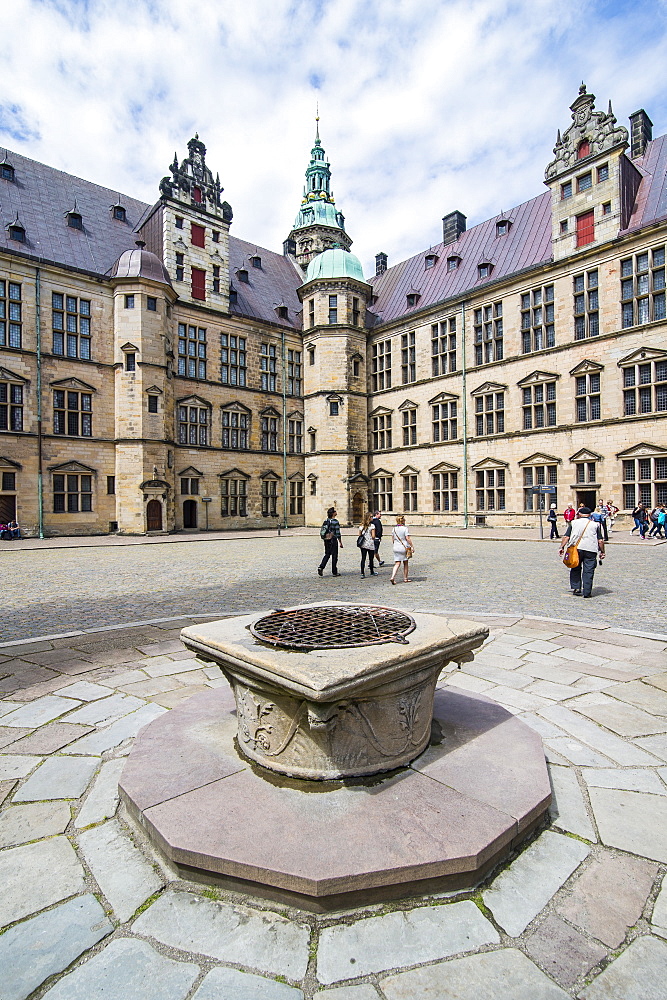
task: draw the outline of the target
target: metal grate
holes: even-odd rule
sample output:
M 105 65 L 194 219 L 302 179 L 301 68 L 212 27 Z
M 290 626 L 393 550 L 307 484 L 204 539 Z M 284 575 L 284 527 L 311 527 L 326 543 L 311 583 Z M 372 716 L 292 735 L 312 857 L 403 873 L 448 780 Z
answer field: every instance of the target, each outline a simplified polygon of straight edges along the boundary
M 390 608 L 366 606 L 320 606 L 311 608 L 299 608 L 288 610 L 278 610 L 250 625 L 250 631 L 256 638 L 276 646 L 298 649 L 319 649 L 356 647 L 391 642 L 408 643 L 406 636 L 416 628 L 415 620 L 408 615 Z

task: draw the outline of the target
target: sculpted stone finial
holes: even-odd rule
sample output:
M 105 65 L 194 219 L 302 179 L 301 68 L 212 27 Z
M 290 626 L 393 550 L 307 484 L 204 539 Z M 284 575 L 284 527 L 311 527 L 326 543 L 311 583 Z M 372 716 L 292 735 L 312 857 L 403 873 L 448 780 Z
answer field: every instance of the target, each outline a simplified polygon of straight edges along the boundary
M 627 129 L 617 124 L 610 101 L 607 113 L 595 111 L 595 95 L 588 93 L 583 81 L 579 89 L 579 94 L 571 106 L 572 124 L 561 136 L 559 129 L 556 145 L 553 150 L 555 158 L 548 164 L 544 175 L 547 182 L 571 169 L 577 161 L 579 148 L 584 140 L 588 142 L 590 149 L 590 155 L 600 153 L 623 144 L 627 146 L 629 137 Z

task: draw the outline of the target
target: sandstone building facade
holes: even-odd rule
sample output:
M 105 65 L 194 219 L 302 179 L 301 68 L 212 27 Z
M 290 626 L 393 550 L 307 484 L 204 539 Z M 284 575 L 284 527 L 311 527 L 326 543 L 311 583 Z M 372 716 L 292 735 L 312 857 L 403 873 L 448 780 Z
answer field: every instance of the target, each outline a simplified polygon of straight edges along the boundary
M 304 198 L 280 255 L 231 234 L 232 213 L 198 136 L 190 141 L 185 159 L 175 158 L 152 206 L 6 151 L 0 175 L 0 522 L 16 517 L 27 534 L 139 533 L 321 523 L 324 509 L 336 503 L 342 522 L 357 522 L 367 506 L 407 514 L 411 524 L 534 524 L 546 485 L 557 505 L 613 499 L 622 510 L 667 503 L 667 321 L 665 307 L 665 250 L 667 243 L 667 136 L 652 139 L 652 123 L 644 110 L 631 116 L 629 132 L 582 87 L 545 173 L 546 192 L 469 230 L 460 211 L 444 216 L 442 243 L 393 267 L 378 253 L 375 274 L 365 279 L 331 192 L 329 167 L 318 133 L 306 174 Z

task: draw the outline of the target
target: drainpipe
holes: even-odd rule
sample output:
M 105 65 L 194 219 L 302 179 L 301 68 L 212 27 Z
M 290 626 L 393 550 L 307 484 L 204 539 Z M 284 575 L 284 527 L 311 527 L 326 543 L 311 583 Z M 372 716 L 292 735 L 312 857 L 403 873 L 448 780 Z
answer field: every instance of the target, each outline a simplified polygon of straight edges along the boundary
M 464 529 L 468 529 L 469 525 L 468 496 L 468 443 L 467 420 L 467 385 L 466 352 L 465 307 L 465 300 L 461 304 L 461 333 L 462 351 L 461 355 L 462 367 L 462 392 L 463 446 L 463 487 L 464 509 Z
M 40 268 L 35 268 L 36 286 L 36 348 L 37 382 L 36 390 L 37 400 L 37 422 L 38 466 L 37 487 L 38 497 L 38 530 L 40 539 L 44 539 L 43 480 L 42 421 L 42 385 L 41 356 L 41 273 Z
M 283 329 L 281 333 L 282 353 L 282 417 L 283 433 L 282 438 L 283 450 L 283 527 L 287 529 L 287 437 L 286 414 L 286 348 L 285 333 Z

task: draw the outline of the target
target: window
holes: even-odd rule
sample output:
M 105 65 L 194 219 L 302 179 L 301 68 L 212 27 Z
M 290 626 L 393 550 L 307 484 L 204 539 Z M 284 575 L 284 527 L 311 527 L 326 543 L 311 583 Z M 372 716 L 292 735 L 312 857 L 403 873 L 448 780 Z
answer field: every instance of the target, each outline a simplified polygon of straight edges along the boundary
M 92 511 L 92 475 L 53 474 L 53 513 L 69 512 L 68 513 Z
M 308 347 L 308 360 L 309 366 L 314 366 L 316 354 L 316 350 L 314 346 Z
M 592 185 L 592 176 L 590 172 L 585 173 L 577 178 L 577 191 L 582 192 L 591 189 Z
M 219 239 L 220 235 L 219 231 L 212 230 L 212 239 L 213 243 L 219 243 Z
M 260 386 L 263 391 L 276 392 L 276 347 L 274 344 L 262 343 L 260 349 Z
M 243 478 L 225 477 L 221 479 L 221 514 L 223 517 L 232 516 L 239 516 L 243 517 L 247 516 L 247 481 Z
M 84 392 L 65 390 L 54 390 L 54 415 L 53 430 L 54 434 L 74 436 L 92 436 L 92 394 Z
M 303 515 L 304 484 L 302 480 L 290 480 L 289 485 L 289 511 L 290 515 Z
M 505 469 L 489 469 L 487 470 L 477 470 L 476 475 L 476 510 L 481 511 L 505 511 Z
M 302 355 L 300 351 L 289 349 L 287 353 L 287 395 L 301 395 L 302 389 Z
M 601 419 L 600 394 L 600 372 L 575 376 L 575 388 L 576 418 L 577 422 L 586 422 Z
M 22 309 L 21 294 L 22 286 L 18 283 L 0 280 L 0 347 L 22 348 Z
M 432 429 L 434 442 L 453 440 L 457 438 L 457 400 L 434 404 L 432 407 Z
M 179 253 L 177 252 L 175 256 L 176 258 L 176 281 L 184 281 L 184 257 L 183 253 Z
M 310 479 L 310 496 L 317 496 L 317 479 L 314 477 Z
M 199 479 L 190 477 L 180 478 L 180 491 L 181 495 L 199 495 Z
M 603 216 L 605 216 L 611 214 L 612 207 L 611 206 L 611 202 L 607 202 L 602 204 L 602 212 Z
M 315 324 L 315 300 L 311 298 L 308 302 L 308 307 L 309 327 L 313 327 Z
M 328 320 L 329 324 L 337 324 L 338 322 L 337 295 L 329 295 L 329 309 Z
M 511 223 L 507 220 L 500 220 L 496 225 L 496 236 L 503 236 L 508 234 Z
M 596 462 L 583 462 L 575 463 L 575 480 L 577 484 L 596 483 Z
M 193 201 L 198 204 L 201 204 L 203 201 L 202 190 L 200 186 L 194 185 L 193 188 Z
M 554 311 L 554 285 L 549 285 L 541 288 L 536 288 L 529 292 L 521 295 L 522 352 L 527 353 L 555 346 Z
M 309 450 L 311 453 L 316 451 L 316 431 L 312 430 L 309 430 Z
M 478 278 L 483 279 L 488 278 L 491 274 L 493 267 L 492 263 L 486 262 L 478 265 Z
M 434 512 L 446 512 L 458 510 L 458 472 L 448 472 L 446 473 L 434 473 L 432 477 L 433 481 L 433 508 Z
M 665 303 L 665 246 L 654 248 L 651 252 L 645 251 L 634 256 L 621 260 L 621 280 L 622 324 L 624 328 L 659 320 L 664 320 L 666 316 Z
M 191 222 L 191 242 L 193 246 L 204 248 L 205 246 L 205 228 L 202 226 Z
M 244 268 L 239 268 L 236 273 L 240 282 L 244 283 L 249 284 L 249 272 Z
M 77 211 L 73 210 L 67 213 L 67 223 L 68 227 L 81 231 L 83 230 L 83 222 L 82 215 Z
M 578 147 L 577 154 L 577 159 L 582 159 L 590 154 L 590 144 L 588 140 L 584 139 L 580 143 Z
M 262 265 L 261 257 L 256 254 L 250 256 L 250 260 L 253 267 L 257 269 L 261 269 Z
M 625 508 L 632 509 L 640 502 L 650 508 L 659 505 L 667 505 L 667 456 L 623 460 L 623 482 L 624 504 Z
M 25 229 L 18 219 L 18 215 L 15 221 L 7 227 L 8 229 L 9 239 L 17 242 L 24 243 L 26 242 L 26 233 Z
M 182 217 L 177 216 L 175 219 L 175 227 L 178 229 L 183 229 L 183 227 L 184 221 Z
M 447 258 L 447 270 L 452 271 L 458 268 L 461 258 L 455 255 Z
M 573 192 L 572 186 L 572 182 L 570 181 L 561 184 L 561 199 L 563 200 L 567 199 L 571 197 Z
M 537 486 L 557 486 L 557 465 L 551 465 L 524 466 L 524 511 L 536 511 L 540 509 L 544 509 L 547 504 L 544 497 L 548 497 L 548 504 L 557 503 L 556 494 L 533 494 L 532 489 Z
M 456 352 L 456 316 L 446 320 L 432 325 L 431 344 L 432 368 L 432 375 L 435 376 L 453 372 L 456 370 L 457 357 Z
M 644 363 L 623 367 L 624 401 L 624 415 L 632 415 L 667 411 L 667 359 L 653 362 L 649 361 Z
M 212 291 L 217 294 L 221 293 L 220 292 L 220 265 L 212 265 Z
M 503 359 L 503 311 L 502 300 L 474 310 L 474 330 L 475 364 L 480 365 Z
M 597 179 L 598 183 L 601 182 L 609 180 L 609 169 L 608 164 L 604 164 L 597 168 Z
M 360 316 L 359 298 L 353 296 L 352 301 L 352 326 L 359 326 Z
M 403 512 L 412 512 L 417 511 L 417 495 L 418 497 L 417 482 L 418 478 L 416 474 L 403 475 Z
M 576 245 L 579 247 L 590 244 L 595 241 L 594 216 L 594 211 L 591 210 L 576 217 Z
M 158 396 L 153 394 L 148 395 L 148 413 L 158 413 Z
M 329 414 L 332 416 L 337 416 L 339 413 L 339 399 L 338 398 L 334 399 L 329 399 Z
M 415 335 L 414 331 L 401 336 L 401 355 L 402 377 L 402 384 L 407 384 L 416 381 L 416 358 Z
M 573 281 L 574 305 L 574 331 L 576 341 L 599 335 L 599 311 L 598 272 L 597 268 L 585 273 L 575 275 Z
M 407 294 L 406 299 L 406 303 L 407 307 L 411 308 L 416 306 L 420 298 L 420 294 L 416 292 L 412 292 Z
M 262 516 L 266 517 L 269 516 L 275 517 L 277 512 L 277 481 L 273 479 L 264 479 L 262 482 L 261 494 L 262 498 Z
M 222 448 L 232 450 L 246 450 L 249 445 L 249 431 L 250 419 L 249 414 L 235 408 L 225 408 L 222 412 Z
M 372 388 L 373 392 L 385 389 L 391 387 L 391 340 L 387 340 L 372 345 Z
M 107 495 L 114 495 L 116 491 L 115 488 L 115 476 L 106 476 L 107 488 Z
M 206 300 L 206 273 L 203 269 L 192 267 L 191 270 L 191 292 L 192 298 L 200 300 Z
M 391 448 L 392 444 L 392 418 L 391 414 L 381 414 L 373 417 L 373 451 L 382 450 Z
M 147 296 L 146 302 L 147 310 L 150 311 L 157 312 L 157 298 L 152 296 Z
M 14 180 L 15 174 L 14 167 L 6 162 L 2 162 L 1 167 L 0 176 L 4 179 L 12 181 Z
M 246 386 L 246 366 L 247 362 L 246 349 L 246 338 L 223 333 L 220 338 L 221 346 L 221 382 L 226 385 L 241 386 Z
M 24 401 L 24 385 L 1 381 L 0 386 L 0 431 L 22 431 L 24 427 L 24 415 L 23 411 Z
M 117 204 L 113 206 L 112 218 L 116 220 L 126 222 L 126 210 L 122 205 Z
M 135 298 L 134 294 L 129 294 L 124 296 L 124 305 L 125 309 L 134 309 L 135 303 Z
M 299 419 L 288 419 L 288 449 L 290 453 L 301 454 L 303 451 L 303 422 Z
M 569 220 L 565 219 L 566 220 L 561 220 L 560 225 L 560 233 L 564 235 L 569 231 Z
M 437 255 L 433 253 L 425 254 L 425 268 L 428 269 L 433 268 L 436 264 L 438 259 Z
M 193 378 L 206 379 L 206 329 L 180 323 L 178 323 L 178 375 Z
M 16 490 L 16 473 L 12 472 L 2 472 L 2 491 L 6 492 L 8 491 L 12 492 Z
M 405 446 L 416 445 L 417 436 L 417 409 L 411 408 L 402 411 L 403 445 Z
M 90 301 L 59 293 L 52 293 L 52 314 L 53 348 L 54 354 L 63 355 L 74 358 L 90 359 L 91 353 Z
M 270 414 L 264 414 L 261 418 L 261 450 L 267 452 L 277 452 L 278 448 L 278 417 Z
M 125 370 L 129 372 L 136 372 L 136 357 L 135 353 L 125 352 Z
M 209 442 L 209 411 L 207 407 L 192 405 L 178 405 L 179 444 L 195 446 L 207 446 Z
M 353 364 L 352 369 L 353 367 L 352 373 L 354 377 L 360 377 L 361 365 L 360 359 L 357 357 L 353 359 Z
M 475 432 L 477 436 L 489 435 L 504 432 L 504 392 L 489 392 L 475 396 Z
M 523 387 L 523 430 L 556 426 L 556 381 L 540 383 L 532 386 Z
M 381 476 L 373 479 L 373 503 L 375 509 L 382 512 L 393 510 L 393 482 L 391 476 Z

